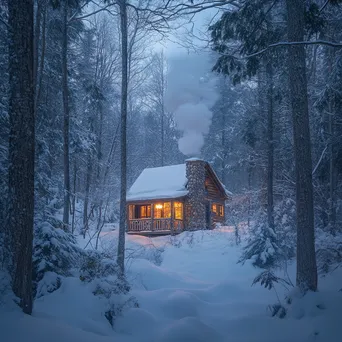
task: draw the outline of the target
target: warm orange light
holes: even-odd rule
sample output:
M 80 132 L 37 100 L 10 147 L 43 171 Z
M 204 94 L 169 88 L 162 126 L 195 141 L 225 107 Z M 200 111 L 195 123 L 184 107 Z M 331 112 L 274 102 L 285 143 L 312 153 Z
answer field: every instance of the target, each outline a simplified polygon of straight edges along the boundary
M 157 209 L 162 209 L 163 207 L 163 205 L 161 204 L 156 204 L 155 207 Z

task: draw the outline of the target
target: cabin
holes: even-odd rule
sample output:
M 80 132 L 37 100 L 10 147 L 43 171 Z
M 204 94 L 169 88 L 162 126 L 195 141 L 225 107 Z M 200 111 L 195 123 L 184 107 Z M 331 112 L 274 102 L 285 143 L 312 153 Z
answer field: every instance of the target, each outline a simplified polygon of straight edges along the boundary
M 225 201 L 230 198 L 230 194 L 225 188 L 208 162 L 195 158 L 190 158 L 183 164 L 144 169 L 140 175 L 131 187 L 127 195 L 127 233 L 131 234 L 152 235 L 158 235 L 177 234 L 184 230 L 213 229 L 216 224 L 225 222 Z

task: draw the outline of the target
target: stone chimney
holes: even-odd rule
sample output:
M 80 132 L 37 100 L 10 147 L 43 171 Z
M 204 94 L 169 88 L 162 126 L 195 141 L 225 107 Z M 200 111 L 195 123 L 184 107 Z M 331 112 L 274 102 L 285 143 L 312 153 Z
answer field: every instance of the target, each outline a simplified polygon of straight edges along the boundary
M 186 225 L 189 230 L 204 229 L 207 225 L 206 215 L 205 188 L 205 168 L 206 162 L 200 159 L 195 158 L 191 158 L 186 160 L 186 176 L 188 181 L 187 186 L 188 193 L 185 207 L 186 213 Z

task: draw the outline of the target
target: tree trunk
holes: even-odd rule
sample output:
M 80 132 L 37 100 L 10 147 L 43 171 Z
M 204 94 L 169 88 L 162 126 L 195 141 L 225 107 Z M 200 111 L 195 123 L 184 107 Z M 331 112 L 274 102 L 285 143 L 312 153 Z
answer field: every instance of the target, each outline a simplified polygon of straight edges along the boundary
M 76 189 L 77 171 L 77 159 L 75 155 L 74 159 L 74 163 L 73 178 L 73 188 L 72 207 L 72 218 L 71 233 L 74 234 L 75 227 L 76 209 L 76 195 L 77 191 Z
M 42 1 L 40 0 L 36 1 L 37 5 L 35 18 L 34 35 L 33 47 L 34 55 L 33 70 L 34 84 L 37 85 L 38 66 L 39 56 L 38 58 L 39 52 L 40 33 L 41 27 L 42 7 Z
M 33 305 L 32 290 L 32 254 L 33 232 L 34 202 L 34 174 L 35 140 L 34 89 L 34 58 L 33 35 L 34 27 L 33 0 L 10 0 L 8 4 L 8 23 L 10 27 L 9 34 L 9 120 L 10 127 L 9 144 L 9 195 L 8 228 L 11 240 L 12 263 L 10 271 L 12 276 L 12 285 L 13 291 L 20 300 L 20 305 L 25 313 L 31 314 Z
M 35 58 L 36 61 L 35 72 L 35 114 L 39 105 L 41 92 L 42 88 L 42 83 L 44 72 L 45 59 L 46 45 L 46 6 L 44 3 L 44 8 L 39 10 L 43 12 L 42 14 L 43 18 L 42 27 L 42 31 L 41 36 L 37 26 L 35 29 L 36 33 L 35 40 L 35 52 L 37 55 Z M 41 51 L 40 60 L 39 62 L 38 55 L 39 52 L 37 39 L 41 40 Z M 38 23 L 38 18 L 37 21 Z
M 328 219 L 329 231 L 334 235 L 336 232 L 336 198 L 337 176 L 337 170 L 335 160 L 335 142 L 334 123 L 334 119 L 336 114 L 335 103 L 335 95 L 332 90 L 329 90 L 328 101 L 328 120 L 329 150 L 329 202 Z M 327 81 L 333 72 L 333 63 L 335 56 L 335 51 L 328 48 L 327 55 L 328 73 L 326 77 Z M 333 40 L 333 37 L 329 37 L 329 39 Z
M 221 125 L 222 123 L 221 132 L 221 145 L 222 153 L 221 158 L 222 156 L 221 163 L 221 180 L 224 185 L 226 185 L 226 154 L 227 156 L 226 147 L 226 112 L 225 110 L 221 110 L 221 120 L 222 118 Z
M 63 18 L 62 39 L 62 82 L 63 104 L 64 115 L 63 122 L 63 153 L 64 175 L 64 196 L 63 219 L 63 225 L 65 230 L 69 230 L 69 219 L 70 197 L 70 186 L 69 145 L 69 104 L 68 77 L 67 63 L 68 37 L 68 0 L 65 0 L 62 11 Z
M 314 222 L 313 199 L 312 170 L 311 148 L 308 105 L 307 88 L 305 49 L 303 45 L 293 45 L 288 47 L 288 60 L 290 89 L 293 123 L 294 146 L 296 179 L 296 199 L 297 233 L 297 267 L 296 284 L 304 292 L 308 290 L 317 291 L 317 271 L 315 251 Z M 294 41 L 297 42 L 303 41 L 304 35 L 304 2 L 301 0 L 286 0 L 287 10 L 288 42 Z
M 164 99 L 165 87 L 164 66 L 164 55 L 162 50 L 160 57 L 161 67 L 160 69 L 161 73 L 161 123 L 161 166 L 164 166 L 164 162 L 165 144 L 165 106 Z
M 120 0 L 120 7 L 121 31 L 122 66 L 122 73 L 121 96 L 121 169 L 121 178 L 120 201 L 120 214 L 119 233 L 118 246 L 117 263 L 120 269 L 122 275 L 124 275 L 125 243 L 126 221 L 126 196 L 127 176 L 126 172 L 127 156 L 127 143 L 126 139 L 127 121 L 127 107 L 128 85 L 128 44 L 127 11 L 127 5 L 126 0 Z
M 83 236 L 85 239 L 86 232 L 88 229 L 89 221 L 88 212 L 89 196 L 91 179 L 92 169 L 92 162 L 90 152 L 88 153 L 87 164 L 86 184 L 85 195 L 84 205 L 83 216 Z
M 272 62 L 268 61 L 266 65 L 267 94 L 267 153 L 268 157 L 267 174 L 267 210 L 268 226 L 272 229 L 274 229 L 274 201 L 273 197 L 274 159 L 274 152 L 273 129 L 273 69 Z
M 100 181 L 101 171 L 102 151 L 102 141 L 103 121 L 103 110 L 102 105 L 100 105 L 99 112 L 99 129 L 97 139 L 97 182 L 99 185 Z
M 164 140 L 165 142 L 164 134 L 165 136 L 164 127 L 164 119 L 165 113 L 164 106 L 162 106 L 161 119 L 161 165 L 159 166 L 164 166 L 164 154 L 165 146 L 164 148 L 165 143 Z

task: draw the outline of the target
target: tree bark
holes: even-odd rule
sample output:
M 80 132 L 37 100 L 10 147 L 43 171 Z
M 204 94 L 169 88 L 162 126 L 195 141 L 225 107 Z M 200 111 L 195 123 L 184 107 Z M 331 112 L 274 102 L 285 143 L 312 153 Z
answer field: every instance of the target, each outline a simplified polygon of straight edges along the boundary
M 37 84 L 38 66 L 39 56 L 38 58 L 39 52 L 39 47 L 40 35 L 41 27 L 42 7 L 42 1 L 40 0 L 36 1 L 37 5 L 35 19 L 33 48 L 34 54 L 33 75 L 34 73 L 34 84 L 38 85 Z
M 335 159 L 335 133 L 334 131 L 336 111 L 335 106 L 335 95 L 330 89 L 328 97 L 328 120 L 329 150 L 329 201 L 328 220 L 329 230 L 333 235 L 336 234 L 336 198 L 337 176 L 337 171 Z M 335 51 L 330 48 L 327 48 L 327 73 L 326 78 L 328 81 L 330 76 L 333 72 L 333 61 L 335 57 Z M 334 39 L 331 36 L 330 39 Z
M 99 110 L 99 129 L 97 139 L 97 181 L 99 185 L 100 180 L 101 172 L 102 150 L 102 141 L 103 121 L 103 110 L 102 105 L 101 103 Z
M 128 39 L 127 16 L 127 5 L 126 0 L 121 0 L 119 5 L 120 9 L 121 36 L 122 64 L 121 99 L 121 121 L 120 119 L 121 127 L 121 178 L 120 201 L 120 212 L 119 235 L 118 244 L 117 263 L 120 269 L 122 276 L 124 275 L 125 244 L 126 220 L 126 198 L 127 176 L 127 142 L 126 138 L 127 124 L 127 108 L 128 86 Z
M 20 305 L 25 313 L 31 314 L 33 305 L 32 290 L 32 253 L 34 206 L 34 169 L 35 147 L 34 82 L 34 56 L 33 37 L 34 27 L 33 0 L 12 0 L 8 2 L 9 46 L 9 121 L 10 125 L 9 148 L 9 197 L 8 228 L 11 240 L 12 263 L 10 271 L 12 278 L 12 287 L 15 294 L 20 300 Z
M 165 142 L 165 122 L 164 124 L 165 118 L 165 105 L 164 100 L 165 86 L 164 65 L 164 55 L 162 50 L 160 57 L 161 69 L 160 67 L 161 75 L 161 95 L 160 93 L 161 99 L 161 166 L 164 166 L 164 162 Z
M 35 33 L 36 31 L 35 40 L 35 54 L 37 55 L 35 58 L 35 64 L 36 62 L 35 71 L 35 114 L 40 102 L 40 98 L 42 87 L 42 83 L 44 72 L 45 59 L 46 43 L 46 4 L 44 4 L 44 9 L 36 9 L 42 12 L 43 19 L 42 26 L 42 30 L 41 35 L 39 28 L 37 28 L 38 24 L 36 23 Z M 38 39 L 42 41 L 40 60 L 38 59 L 39 47 Z M 39 22 L 41 20 L 39 17 Z M 37 21 L 38 23 L 38 18 Z
M 274 172 L 274 152 L 273 129 L 273 69 L 272 62 L 269 60 L 266 65 L 267 94 L 267 153 L 268 157 L 267 174 L 267 210 L 268 226 L 272 229 L 274 229 L 274 200 L 273 196 Z
M 221 163 L 221 180 L 224 185 L 226 185 L 226 153 L 227 155 L 226 148 L 226 112 L 225 110 L 221 110 L 221 125 L 222 123 L 221 131 L 221 145 L 222 153 L 221 158 L 222 156 Z
M 62 20 L 62 82 L 63 104 L 64 115 L 63 120 L 63 154 L 64 176 L 64 196 L 63 219 L 63 225 L 65 230 L 69 230 L 69 219 L 70 197 L 70 176 L 69 153 L 69 101 L 68 78 L 67 58 L 68 46 L 68 0 L 65 0 L 63 5 L 62 12 L 63 19 Z
M 88 152 L 87 163 L 86 183 L 85 194 L 84 204 L 83 217 L 83 237 L 85 238 L 86 233 L 89 227 L 88 207 L 89 201 L 89 197 L 90 187 L 92 172 L 92 161 L 91 154 L 92 153 Z
M 76 197 L 77 191 L 76 187 L 77 173 L 77 159 L 75 155 L 74 159 L 74 163 L 73 178 L 73 188 L 72 207 L 72 218 L 71 233 L 74 234 L 75 225 L 76 211 Z
M 297 227 L 297 266 L 296 283 L 299 288 L 304 292 L 308 290 L 317 291 L 317 271 L 315 249 L 314 224 L 313 197 L 312 172 L 311 146 L 310 135 L 308 103 L 306 69 L 306 62 L 305 49 L 304 45 L 293 45 L 288 47 L 288 60 L 290 89 L 293 124 L 294 147 L 296 179 L 296 205 Z M 303 41 L 304 35 L 304 2 L 301 0 L 286 0 L 287 12 L 288 42 L 298 42 Z

